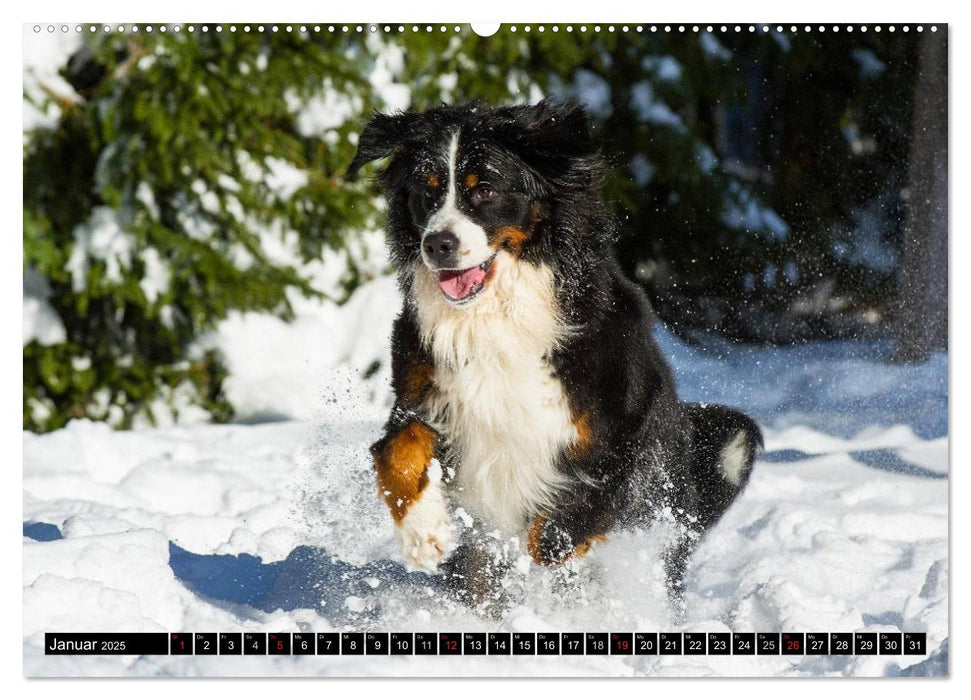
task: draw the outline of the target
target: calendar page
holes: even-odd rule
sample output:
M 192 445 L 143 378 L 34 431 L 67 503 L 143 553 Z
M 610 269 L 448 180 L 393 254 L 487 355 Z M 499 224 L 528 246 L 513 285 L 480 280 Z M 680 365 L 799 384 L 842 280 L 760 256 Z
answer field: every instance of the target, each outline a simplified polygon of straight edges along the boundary
M 946 676 L 949 672 L 948 269 L 948 24 L 358 23 L 140 24 L 100 22 L 23 24 L 23 660 L 25 676 L 816 677 Z

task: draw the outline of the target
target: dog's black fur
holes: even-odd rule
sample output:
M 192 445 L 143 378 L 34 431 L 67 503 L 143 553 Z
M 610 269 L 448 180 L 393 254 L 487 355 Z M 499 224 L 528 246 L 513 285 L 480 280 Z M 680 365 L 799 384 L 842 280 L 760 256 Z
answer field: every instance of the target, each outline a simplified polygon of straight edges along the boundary
M 446 106 L 421 113 L 375 115 L 360 136 L 358 153 L 348 170 L 352 177 L 365 162 L 392 156 L 379 181 L 388 199 L 387 239 L 406 302 L 393 332 L 393 383 L 398 399 L 376 453 L 409 421 L 427 420 L 408 374 L 416 359 L 434 366 L 434 357 L 421 341 L 415 313 L 411 271 L 422 263 L 420 246 L 428 217 L 437 205 L 437 194 L 429 191 L 423 172 L 444 149 L 449 135 L 458 129 L 472 169 L 491 173 L 486 201 L 476 201 L 474 191 L 460 203 L 467 216 L 487 232 L 491 246 L 505 226 L 527 233 L 509 252 L 520 265 L 545 265 L 554 270 L 556 303 L 563 322 L 572 329 L 547 357 L 551 373 L 563 384 L 573 414 L 587 416 L 590 440 L 581 454 L 564 449 L 555 466 L 570 476 L 569 487 L 559 491 L 554 506 L 530 514 L 544 519 L 536 524 L 535 560 L 557 564 L 582 544 L 613 529 L 673 517 L 682 534 L 667 556 L 668 580 L 676 596 L 680 590 L 687 558 L 699 535 L 719 518 L 744 486 L 763 438 L 757 425 L 745 415 L 724 407 L 679 402 L 670 368 L 652 338 L 653 316 L 644 292 L 623 275 L 612 250 L 618 230 L 600 194 L 602 164 L 583 109 L 576 103 L 488 108 L 481 105 Z M 727 444 L 745 447 L 736 481 L 728 480 L 720 464 Z M 442 449 L 438 455 L 460 470 L 461 463 Z

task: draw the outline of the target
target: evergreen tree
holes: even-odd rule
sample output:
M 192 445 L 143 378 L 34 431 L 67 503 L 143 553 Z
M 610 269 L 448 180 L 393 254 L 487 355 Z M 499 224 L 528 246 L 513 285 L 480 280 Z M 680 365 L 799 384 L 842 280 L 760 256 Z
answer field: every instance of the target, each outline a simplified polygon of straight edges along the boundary
M 197 404 L 222 421 L 233 414 L 220 389 L 225 372 L 217 356 L 198 341 L 232 310 L 261 310 L 289 316 L 288 291 L 320 296 L 297 270 L 299 261 L 319 257 L 324 248 L 344 250 L 357 231 L 377 226 L 372 198 L 363 187 L 343 187 L 338 177 L 354 152 L 353 136 L 365 112 L 386 106 L 376 101 L 368 77 L 376 61 L 355 36 L 291 32 L 217 31 L 93 34 L 63 72 L 77 96 L 47 94 L 60 105 L 61 116 L 55 129 L 37 129 L 27 135 L 24 160 L 24 292 L 51 306 L 65 329 L 62 342 L 45 344 L 35 339 L 24 347 L 24 428 L 52 430 L 74 417 L 89 417 L 127 428 L 140 415 L 152 422 Z M 347 296 L 360 280 L 355 259 L 349 256 L 341 297 Z

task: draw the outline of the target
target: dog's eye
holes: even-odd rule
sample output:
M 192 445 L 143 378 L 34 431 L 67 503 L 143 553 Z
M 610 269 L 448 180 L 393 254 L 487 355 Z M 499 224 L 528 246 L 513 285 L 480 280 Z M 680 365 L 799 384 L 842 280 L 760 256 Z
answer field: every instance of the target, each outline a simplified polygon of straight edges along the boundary
M 472 198 L 477 202 L 486 200 L 491 198 L 495 195 L 495 191 L 486 186 L 479 186 L 472 191 Z

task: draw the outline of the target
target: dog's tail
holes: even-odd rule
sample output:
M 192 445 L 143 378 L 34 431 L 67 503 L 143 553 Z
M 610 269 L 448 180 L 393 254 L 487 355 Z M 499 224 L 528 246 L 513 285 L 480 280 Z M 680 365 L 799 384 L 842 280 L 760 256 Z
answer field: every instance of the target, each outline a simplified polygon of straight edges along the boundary
M 761 431 L 755 421 L 742 413 L 724 406 L 709 404 L 687 403 L 684 408 L 693 429 L 693 445 L 691 459 L 691 474 L 698 490 L 700 523 L 705 529 L 718 520 L 747 483 L 755 460 L 764 445 Z

